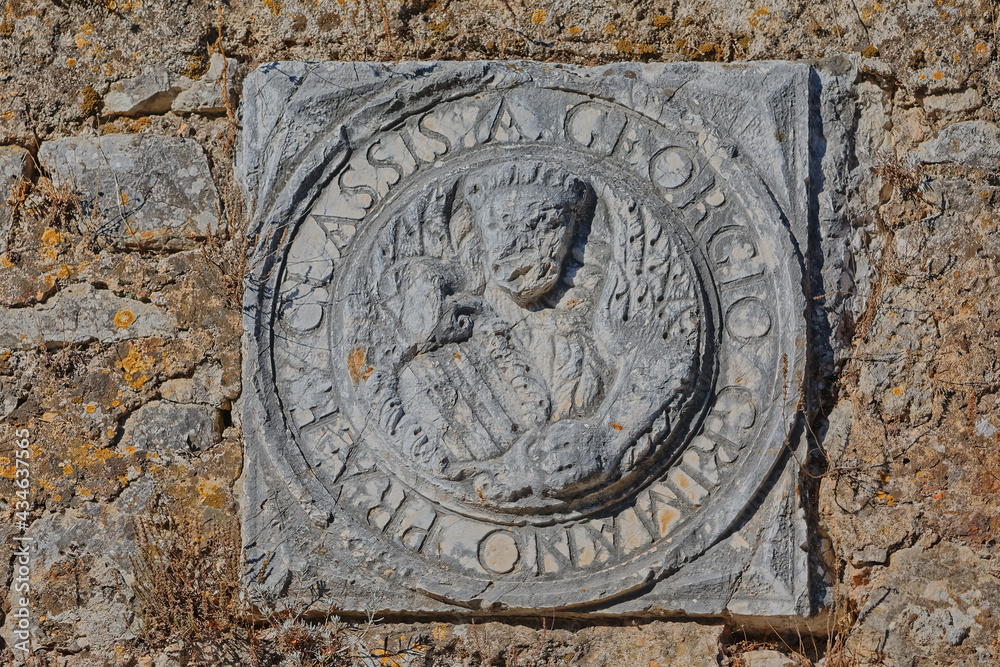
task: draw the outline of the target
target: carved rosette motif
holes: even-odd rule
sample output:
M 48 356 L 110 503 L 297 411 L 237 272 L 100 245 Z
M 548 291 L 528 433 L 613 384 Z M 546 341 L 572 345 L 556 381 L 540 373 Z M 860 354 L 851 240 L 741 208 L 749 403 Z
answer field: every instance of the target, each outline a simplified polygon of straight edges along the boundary
M 758 494 L 780 455 L 796 409 L 803 359 L 801 276 L 781 211 L 732 145 L 706 121 L 657 98 L 627 106 L 566 89 L 532 85 L 456 97 L 405 112 L 351 148 L 304 216 L 284 235 L 275 264 L 268 365 L 262 375 L 280 397 L 288 438 L 270 450 L 317 524 L 344 517 L 372 536 L 399 573 L 436 598 L 467 605 L 470 591 L 491 589 L 510 607 L 564 607 L 610 600 L 690 561 L 724 536 Z M 543 597 L 524 583 L 559 584 Z

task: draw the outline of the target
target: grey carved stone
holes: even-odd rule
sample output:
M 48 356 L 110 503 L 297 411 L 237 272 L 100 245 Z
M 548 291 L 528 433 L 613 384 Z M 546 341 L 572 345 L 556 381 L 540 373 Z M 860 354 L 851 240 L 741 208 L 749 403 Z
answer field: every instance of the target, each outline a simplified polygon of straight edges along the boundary
M 362 610 L 373 590 L 387 609 L 414 611 L 587 611 L 764 615 L 809 614 L 806 536 L 796 460 L 802 453 L 799 405 L 805 386 L 808 341 L 804 290 L 809 227 L 810 68 L 803 65 L 621 65 L 587 68 L 521 63 L 271 63 L 246 78 L 239 174 L 252 209 L 257 248 L 245 298 L 247 345 L 242 422 L 247 443 L 244 532 L 252 569 L 293 596 L 321 584 L 343 610 Z

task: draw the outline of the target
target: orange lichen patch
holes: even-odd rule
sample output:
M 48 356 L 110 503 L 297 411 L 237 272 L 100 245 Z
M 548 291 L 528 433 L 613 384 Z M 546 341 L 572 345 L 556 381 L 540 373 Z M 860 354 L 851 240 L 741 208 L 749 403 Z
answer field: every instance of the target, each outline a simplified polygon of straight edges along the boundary
M 219 492 L 219 484 L 214 482 L 210 482 L 206 479 L 201 479 L 196 489 L 201 503 L 217 509 L 222 507 L 225 502 L 225 495 Z
M 531 22 L 536 25 L 544 23 L 547 17 L 546 13 L 544 9 L 539 8 L 534 10 L 531 16 Z
M 447 639 L 448 633 L 448 626 L 444 623 L 438 623 L 434 628 L 432 632 L 432 636 L 435 641 L 441 642 Z
M 655 29 L 664 29 L 669 27 L 673 24 L 673 20 L 670 16 L 662 15 L 654 17 L 652 22 Z
M 56 276 L 57 279 L 63 279 L 69 276 L 71 271 L 70 267 L 66 265 L 62 265 L 58 272 Z
M 619 431 L 623 430 L 623 426 L 617 423 L 612 423 L 611 426 L 614 429 Z
M 86 412 L 91 414 L 95 412 L 97 407 L 93 404 L 87 404 L 85 408 Z
M 973 48 L 976 55 L 986 55 L 987 51 L 987 46 L 982 42 L 978 42 Z
M 78 36 L 75 41 L 77 47 L 82 50 L 92 43 L 81 36 Z
M 263 4 L 270 9 L 275 16 L 280 15 L 283 9 L 283 3 L 279 0 L 263 0 Z
M 129 354 L 119 364 L 120 368 L 124 371 L 126 382 L 135 389 L 141 389 L 148 378 L 143 372 L 152 368 L 153 364 L 153 359 L 144 353 L 134 344 L 130 343 L 130 347 Z
M 52 288 L 55 284 L 56 280 L 55 276 L 47 274 L 43 276 L 43 281 L 47 288 Z
M 373 371 L 373 367 L 369 366 L 365 370 L 362 376 L 362 380 L 367 380 L 371 375 Z
M 770 14 L 770 12 L 766 7 L 762 7 L 758 9 L 749 17 L 748 21 L 751 26 L 755 28 L 759 26 L 761 18 Z
M 5 268 L 11 268 L 14 264 L 5 254 L 0 260 L 0 267 Z
M 607 23 L 604 28 L 604 33 L 607 35 L 611 35 L 617 33 L 617 28 L 611 23 Z
M 568 28 L 568 30 L 569 34 L 574 36 L 578 35 L 582 33 L 582 28 L 578 27 L 580 26 L 573 25 Z
M 130 445 L 125 447 L 126 452 L 131 456 L 134 456 L 135 452 L 137 451 L 137 447 L 133 445 Z
M 114 325 L 120 329 L 125 329 L 137 320 L 135 313 L 129 309 L 122 309 L 117 312 L 114 317 Z
M 77 63 L 76 59 L 71 57 L 70 57 L 66 59 L 66 65 L 69 67 L 75 67 Z
M 52 228 L 47 228 L 43 233 L 41 239 L 42 243 L 48 245 L 56 245 L 64 240 L 64 235 Z
M 347 363 L 348 371 L 353 382 L 357 384 L 361 381 L 362 375 L 365 371 L 364 366 L 366 358 L 366 352 L 361 348 L 355 348 L 348 354 Z
M 4 362 L 8 361 L 12 354 L 10 350 L 4 349 L 0 354 L 0 363 L 4 363 Z
M 67 476 L 72 474 L 74 469 L 72 465 L 68 464 L 64 466 L 63 467 L 63 474 Z
M 76 442 L 71 444 L 68 450 L 69 459 L 74 464 L 77 469 L 84 469 L 103 466 L 107 460 L 116 456 L 115 452 L 108 449 L 101 448 L 90 442 Z M 64 472 L 68 474 L 64 466 Z
M 942 80 L 944 76 L 942 72 L 940 71 L 935 71 L 932 75 L 933 79 L 938 81 Z

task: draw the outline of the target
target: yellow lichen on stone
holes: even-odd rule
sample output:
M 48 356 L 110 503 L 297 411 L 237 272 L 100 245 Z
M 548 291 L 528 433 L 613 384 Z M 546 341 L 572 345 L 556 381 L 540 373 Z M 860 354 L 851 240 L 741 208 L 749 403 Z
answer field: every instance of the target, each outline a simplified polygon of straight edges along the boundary
M 531 22 L 536 25 L 539 25 L 545 22 L 546 18 L 546 13 L 544 9 L 539 8 L 534 10 L 531 16 Z
M 347 365 L 349 374 L 353 382 L 357 384 L 361 381 L 364 371 L 364 367 L 366 356 L 365 350 L 361 348 L 355 348 L 348 354 Z
M 147 355 L 143 354 L 141 350 L 130 342 L 130 350 L 128 355 L 119 364 L 125 374 L 125 380 L 133 389 L 140 389 L 149 378 L 142 372 L 152 368 L 153 363 L 153 359 Z
M 576 25 L 572 25 L 568 29 L 569 34 L 574 36 L 578 35 L 582 33 L 582 28 Z
M 770 14 L 770 12 L 766 7 L 761 7 L 752 14 L 748 20 L 749 24 L 754 28 L 758 27 L 760 22 L 761 18 Z
M 280 15 L 283 9 L 283 5 L 281 0 L 263 0 L 263 4 L 271 10 L 274 15 Z
M 125 329 L 135 322 L 136 316 L 134 312 L 130 309 L 122 309 L 117 312 L 114 317 L 114 323 L 117 328 L 121 329 Z
M 87 86 L 82 91 L 82 96 L 81 111 L 85 117 L 95 115 L 101 110 L 103 103 L 101 95 L 97 93 L 93 86 Z
M 201 503 L 217 509 L 222 507 L 225 502 L 225 495 L 219 492 L 219 486 L 216 482 L 211 482 L 203 478 L 200 481 L 196 489 Z
M 56 245 L 60 243 L 64 240 L 64 235 L 53 228 L 47 228 L 43 233 L 41 239 L 42 243 L 48 245 Z

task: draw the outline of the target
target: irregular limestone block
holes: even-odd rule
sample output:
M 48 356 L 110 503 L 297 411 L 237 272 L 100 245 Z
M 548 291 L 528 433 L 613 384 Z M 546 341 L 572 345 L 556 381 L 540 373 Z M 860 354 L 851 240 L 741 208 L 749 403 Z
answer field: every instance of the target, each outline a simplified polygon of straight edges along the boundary
M 69 138 L 43 143 L 39 153 L 40 162 L 57 183 L 68 183 L 80 194 L 85 220 L 90 221 L 93 207 L 98 207 L 99 228 L 92 231 L 131 247 L 167 249 L 183 249 L 194 247 L 205 237 L 206 229 L 216 230 L 218 223 L 218 197 L 203 150 L 194 140 L 148 134 L 136 135 L 114 134 L 92 139 Z
M 195 83 L 187 77 L 173 77 L 163 68 L 153 68 L 135 77 L 114 83 L 104 99 L 103 113 L 109 116 L 159 114 L 169 111 L 174 100 L 180 93 Z
M 153 401 L 142 406 L 127 420 L 122 437 L 123 444 L 141 449 L 161 452 L 188 453 L 202 451 L 221 439 L 221 427 L 217 410 L 205 405 L 181 404 L 165 401 Z
M 173 315 L 152 304 L 117 296 L 106 290 L 97 290 L 88 284 L 75 284 L 62 290 L 42 304 L 29 308 L 8 309 L 0 322 L 0 349 L 17 350 L 36 349 L 41 345 L 57 347 L 69 344 L 97 341 L 108 343 L 151 336 L 160 336 L 177 331 L 177 324 Z
M 7 202 L 11 194 L 11 188 L 24 178 L 30 175 L 31 158 L 27 150 L 17 146 L 0 146 L 0 253 L 6 252 L 6 245 L 12 222 L 11 215 Z
M 1000 129 L 994 123 L 978 120 L 955 123 L 941 130 L 936 137 L 921 144 L 917 150 L 918 159 L 926 163 L 944 163 L 948 162 L 992 169 L 1000 168 Z
M 230 103 L 234 106 L 238 103 L 238 99 L 243 72 L 242 66 L 235 59 L 225 59 L 220 53 L 214 53 L 211 58 L 209 70 L 201 79 L 191 84 L 189 88 L 181 92 L 173 102 L 172 108 L 175 112 L 184 113 L 220 114 L 225 112 L 221 81 L 224 65 L 226 69 L 226 84 Z
M 961 92 L 927 96 L 923 100 L 923 107 L 930 115 L 941 118 L 951 117 L 974 110 L 981 106 L 981 96 L 977 90 L 971 88 Z
M 361 611 L 373 589 L 388 609 L 415 611 L 532 611 L 772 616 L 809 614 L 806 531 L 793 450 L 801 448 L 796 402 L 806 387 L 809 341 L 803 280 L 810 219 L 810 67 L 802 65 L 623 64 L 589 68 L 522 63 L 272 63 L 245 79 L 244 131 L 239 170 L 262 244 L 246 294 L 244 535 L 251 565 L 267 563 L 266 581 L 299 596 L 321 581 L 341 609 Z

